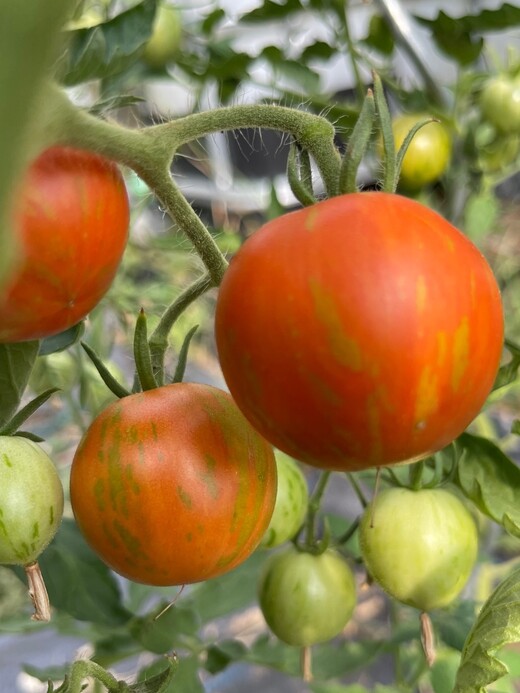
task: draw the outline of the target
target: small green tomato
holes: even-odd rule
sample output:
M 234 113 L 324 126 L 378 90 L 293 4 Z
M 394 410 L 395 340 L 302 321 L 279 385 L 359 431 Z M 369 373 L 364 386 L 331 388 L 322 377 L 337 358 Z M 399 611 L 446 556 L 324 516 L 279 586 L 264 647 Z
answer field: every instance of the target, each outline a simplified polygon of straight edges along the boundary
M 54 464 L 40 446 L 25 438 L 17 436 L 0 436 L 0 564 L 15 564 L 24 566 L 33 563 L 54 537 L 62 518 L 64 498 L 62 486 Z
M 278 477 L 276 503 L 271 520 L 260 545 L 265 548 L 274 548 L 293 538 L 300 528 L 305 518 L 308 502 L 308 488 L 306 480 L 297 462 L 284 453 L 277 451 L 275 453 Z
M 330 640 L 341 632 L 353 614 L 356 602 L 356 589 L 353 574 L 345 560 L 337 553 L 330 549 L 318 555 L 302 552 L 291 546 L 281 552 L 274 554 L 266 565 L 259 584 L 259 601 L 260 607 L 269 628 L 282 641 L 294 646 L 309 646 Z
M 416 491 L 405 488 L 389 488 L 378 494 L 372 505 L 367 508 L 360 523 L 359 538 L 361 553 L 367 569 L 374 580 L 390 595 L 401 602 L 426 612 L 449 605 L 459 594 L 467 582 L 475 563 L 478 550 L 478 535 L 475 523 L 470 513 L 457 497 L 444 489 L 423 489 Z

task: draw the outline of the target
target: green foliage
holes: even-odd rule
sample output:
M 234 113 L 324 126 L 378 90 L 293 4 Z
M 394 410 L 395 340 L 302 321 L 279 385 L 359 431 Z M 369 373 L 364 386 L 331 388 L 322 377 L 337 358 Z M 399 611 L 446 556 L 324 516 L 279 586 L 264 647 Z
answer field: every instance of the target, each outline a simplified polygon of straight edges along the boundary
M 133 64 L 151 34 L 156 7 L 156 0 L 144 0 L 132 8 L 99 25 L 69 32 L 68 41 L 68 49 L 58 66 L 58 75 L 64 85 L 69 86 L 94 79 L 106 79 L 121 73 Z
M 520 639 L 520 571 L 515 571 L 499 585 L 483 606 L 477 619 L 469 634 L 462 653 L 461 662 L 457 675 L 454 693 L 484 692 L 487 686 L 508 673 L 508 668 L 496 655 L 503 646 L 510 643 L 517 643 Z
M 515 536 L 520 538 L 520 468 L 500 450 L 498 446 L 490 440 L 464 433 L 459 439 L 460 453 L 457 470 L 457 481 L 462 491 L 479 509 L 483 513 L 503 526 L 509 532 Z

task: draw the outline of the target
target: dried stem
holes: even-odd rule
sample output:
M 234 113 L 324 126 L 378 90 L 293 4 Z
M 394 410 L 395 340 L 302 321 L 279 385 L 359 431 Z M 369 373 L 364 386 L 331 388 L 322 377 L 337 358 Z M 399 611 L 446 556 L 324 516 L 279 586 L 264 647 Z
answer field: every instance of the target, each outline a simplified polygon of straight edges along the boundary
M 29 590 L 29 594 L 33 603 L 35 611 L 31 618 L 36 621 L 49 622 L 51 617 L 49 598 L 41 571 L 38 562 L 36 561 L 25 566 L 24 567 L 28 582 Z

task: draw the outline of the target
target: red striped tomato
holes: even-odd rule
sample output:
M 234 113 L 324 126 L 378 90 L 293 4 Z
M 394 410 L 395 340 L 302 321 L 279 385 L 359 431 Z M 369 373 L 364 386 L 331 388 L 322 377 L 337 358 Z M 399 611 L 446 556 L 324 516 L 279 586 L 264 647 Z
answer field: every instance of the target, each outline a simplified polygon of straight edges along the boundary
M 380 192 L 363 192 L 336 197 L 272 220 L 248 239 L 232 260 L 221 285 L 216 308 L 216 338 L 222 371 L 235 401 L 256 429 L 277 448 L 313 466 L 341 470 L 355 470 L 421 458 L 447 445 L 464 430 L 480 410 L 492 386 L 500 360 L 503 341 L 503 318 L 500 294 L 491 269 L 478 249 L 457 229 L 432 210 L 406 197 Z
M 229 571 L 247 558 L 259 543 L 268 525 L 274 506 L 276 491 L 276 465 L 272 449 L 248 423 L 227 393 L 208 385 L 180 383 L 128 396 L 110 405 L 95 419 L 80 443 L 72 463 L 70 485 L 72 507 L 79 527 L 89 544 L 112 569 L 131 580 L 153 585 L 178 585 L 201 581 Z
M 13 224 L 19 241 L 22 258 L 0 300 L 0 342 L 15 342 L 46 337 L 64 330 L 78 322 L 94 308 L 111 285 L 126 246 L 129 221 L 129 204 L 122 175 L 115 164 L 91 152 L 61 147 L 53 147 L 43 152 L 29 168 L 21 184 L 15 204 Z

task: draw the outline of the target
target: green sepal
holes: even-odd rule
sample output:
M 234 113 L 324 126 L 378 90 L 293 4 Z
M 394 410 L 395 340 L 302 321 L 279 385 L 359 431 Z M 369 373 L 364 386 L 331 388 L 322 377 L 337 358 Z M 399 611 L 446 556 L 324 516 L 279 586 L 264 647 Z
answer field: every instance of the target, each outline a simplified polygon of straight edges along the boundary
M 60 390 L 57 388 L 50 388 L 33 399 L 21 409 L 5 424 L 0 429 L 0 435 L 6 436 L 15 434 L 21 425 L 49 399 L 51 395 Z
M 183 380 L 185 371 L 190 343 L 199 326 L 200 325 L 196 325 L 189 330 L 184 339 L 180 350 L 176 369 L 172 381 L 174 383 L 179 383 Z
M 377 122 L 381 132 L 384 155 L 384 171 L 382 185 L 382 191 L 394 193 L 397 186 L 396 160 L 395 144 L 392 127 L 391 116 L 387 103 L 382 82 L 378 74 L 373 72 L 375 105 L 377 114 Z
M 343 156 L 340 170 L 339 185 L 340 194 L 355 192 L 357 188 L 356 184 L 357 172 L 361 162 L 365 154 L 371 137 L 375 115 L 375 102 L 373 92 L 369 89 L 363 103 L 360 113 L 353 130 L 348 140 L 346 150 Z
M 143 308 L 141 309 L 137 319 L 134 335 L 134 356 L 138 381 L 143 391 L 154 389 L 159 387 L 153 371 L 151 352 L 148 340 L 147 319 Z
M 113 394 L 120 398 L 122 398 L 131 394 L 132 393 L 122 385 L 118 381 L 104 364 L 93 348 L 86 343 L 82 341 L 81 345 L 96 368 L 100 376 L 105 384 Z

